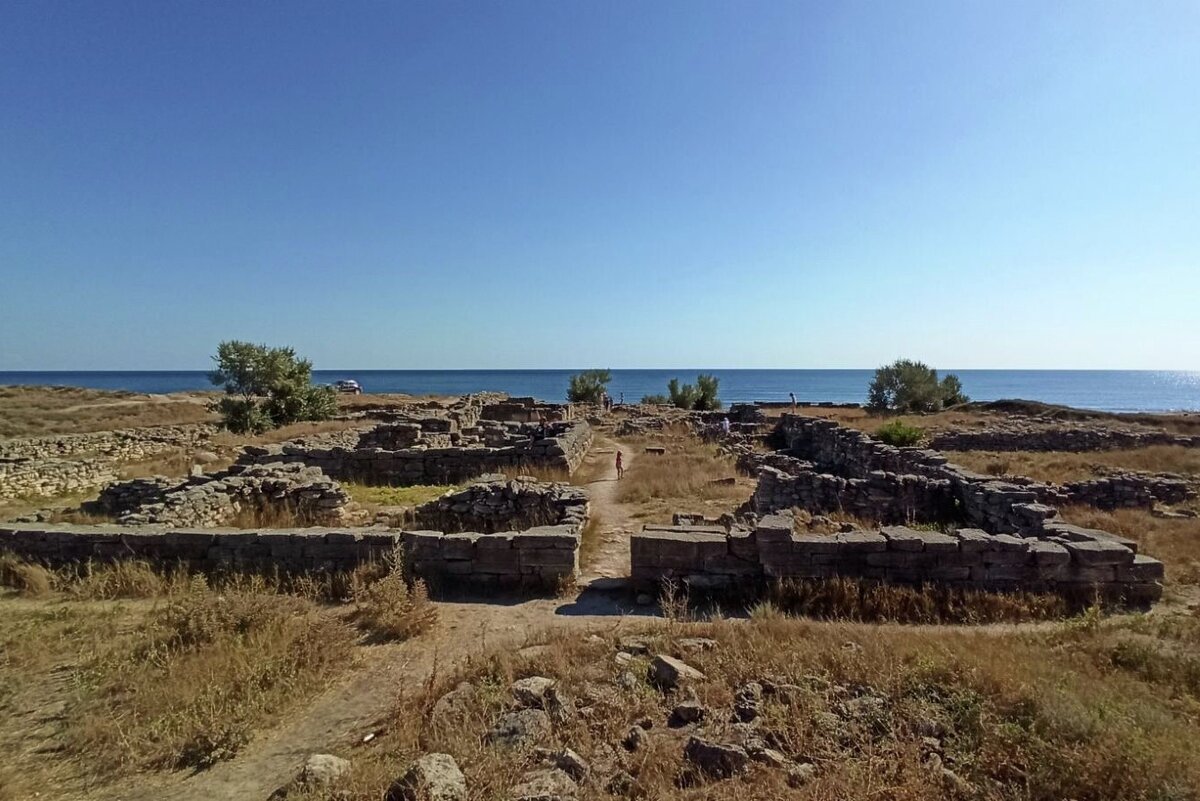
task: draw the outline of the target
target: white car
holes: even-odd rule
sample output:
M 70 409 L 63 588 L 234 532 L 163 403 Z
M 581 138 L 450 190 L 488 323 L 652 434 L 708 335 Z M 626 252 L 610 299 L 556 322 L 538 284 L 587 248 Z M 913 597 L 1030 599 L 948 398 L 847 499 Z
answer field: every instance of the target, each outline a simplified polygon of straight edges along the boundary
M 334 385 L 335 390 L 340 393 L 359 395 L 363 392 L 361 385 L 357 381 L 349 379 L 344 379 L 336 382 Z

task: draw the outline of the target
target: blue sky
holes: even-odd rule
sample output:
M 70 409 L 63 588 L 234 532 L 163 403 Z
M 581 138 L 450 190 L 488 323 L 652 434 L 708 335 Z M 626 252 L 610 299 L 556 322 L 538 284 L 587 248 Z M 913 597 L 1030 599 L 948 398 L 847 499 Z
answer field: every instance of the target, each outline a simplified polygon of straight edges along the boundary
M 871 367 L 903 355 L 954 368 L 1200 368 L 1200 5 L 1193 2 L 524 2 L 8 2 L 0 6 L 0 369 L 205 369 L 219 339 L 237 338 L 293 345 L 321 368 L 756 367 Z

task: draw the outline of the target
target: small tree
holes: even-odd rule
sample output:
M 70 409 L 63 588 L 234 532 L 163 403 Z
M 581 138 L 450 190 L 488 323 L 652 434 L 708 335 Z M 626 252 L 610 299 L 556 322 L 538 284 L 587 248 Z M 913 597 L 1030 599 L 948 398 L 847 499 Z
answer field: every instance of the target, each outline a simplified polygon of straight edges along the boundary
M 669 402 L 678 408 L 703 411 L 720 409 L 722 404 L 717 396 L 719 381 L 716 377 L 708 374 L 702 374 L 697 377 L 696 384 L 681 384 L 677 378 L 672 378 L 668 384 Z
M 958 377 L 953 374 L 948 374 L 941 380 L 941 390 L 943 406 L 948 407 L 967 403 L 971 399 L 963 392 L 961 383 Z
M 611 371 L 607 369 L 592 369 L 570 376 L 568 394 L 568 400 L 572 402 L 599 404 L 608 386 L 612 379 Z
M 332 387 L 316 387 L 311 384 L 311 362 L 297 357 L 293 348 L 276 348 L 239 341 L 220 342 L 215 358 L 218 367 L 210 374 L 211 383 L 224 387 L 227 396 L 212 404 L 227 428 L 235 433 L 259 433 L 267 429 L 299 421 L 328 419 L 337 410 L 336 396 Z
M 898 412 L 925 412 L 938 411 L 946 405 L 965 403 L 968 399 L 962 392 L 961 384 L 957 376 L 950 374 L 940 383 L 936 370 L 920 362 L 901 358 L 892 364 L 877 369 L 868 391 L 867 409 L 875 413 Z

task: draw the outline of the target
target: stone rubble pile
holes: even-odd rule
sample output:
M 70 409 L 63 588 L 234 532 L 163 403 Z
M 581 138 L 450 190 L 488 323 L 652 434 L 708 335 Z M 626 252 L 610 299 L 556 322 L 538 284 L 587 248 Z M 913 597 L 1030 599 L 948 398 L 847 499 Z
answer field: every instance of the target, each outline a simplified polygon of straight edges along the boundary
M 588 496 L 582 489 L 561 483 L 546 483 L 527 478 L 493 480 L 478 482 L 458 491 L 454 491 L 414 509 L 411 516 L 415 526 L 449 532 L 474 531 L 489 534 L 501 531 L 511 531 L 539 526 L 567 526 L 576 531 L 581 530 L 588 514 Z
M 306 523 L 330 525 L 339 523 L 350 498 L 340 486 L 318 469 L 298 464 L 275 463 L 262 465 L 236 465 L 227 470 L 212 474 L 193 476 L 181 482 L 172 482 L 161 477 L 139 479 L 105 488 L 98 503 L 115 515 L 119 523 L 130 525 L 152 524 L 193 527 L 210 527 L 227 525 L 244 512 L 269 513 L 273 511 Z
M 174 451 L 198 450 L 207 443 L 217 429 L 208 425 L 178 425 L 92 433 L 0 440 L 0 499 L 24 497 L 51 497 L 69 494 L 98 487 L 116 479 L 120 463 L 141 461 Z

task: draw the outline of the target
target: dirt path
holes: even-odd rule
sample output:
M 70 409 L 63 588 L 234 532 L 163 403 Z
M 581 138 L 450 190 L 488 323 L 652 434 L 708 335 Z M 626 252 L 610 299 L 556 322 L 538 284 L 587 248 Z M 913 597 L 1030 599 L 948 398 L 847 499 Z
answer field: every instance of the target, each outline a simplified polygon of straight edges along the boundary
M 439 602 L 440 622 L 435 632 L 401 644 L 367 647 L 358 666 L 300 711 L 270 731 L 262 733 L 237 757 L 196 774 L 146 775 L 129 785 L 87 797 L 127 801 L 210 801 L 214 799 L 262 801 L 294 776 L 306 757 L 314 753 L 343 752 L 375 729 L 401 695 L 420 689 L 433 673 L 452 673 L 466 658 L 497 647 L 521 647 L 531 634 L 548 630 L 613 631 L 625 624 L 625 610 L 613 598 L 588 593 L 577 598 L 488 603 Z
M 409 642 L 363 648 L 358 664 L 307 706 L 270 731 L 262 733 L 237 757 L 194 775 L 150 775 L 101 797 L 108 801 L 208 801 L 213 798 L 259 801 L 287 782 L 309 754 L 346 750 L 372 731 L 403 693 L 420 689 L 435 671 L 441 675 L 455 670 L 465 659 L 496 647 L 520 647 L 532 633 L 565 628 L 580 632 L 616 630 L 629 622 L 628 614 L 646 614 L 646 609 L 631 610 L 625 596 L 586 589 L 590 579 L 627 577 L 630 569 L 629 539 L 637 524 L 617 498 L 615 450 L 621 448 L 626 468 L 637 458 L 630 446 L 602 436 L 588 455 L 585 470 L 597 477 L 585 484 L 591 500 L 591 515 L 600 521 L 599 542 L 583 565 L 582 590 L 568 598 L 470 603 L 439 601 L 440 621 L 436 631 Z
M 617 500 L 618 483 L 615 465 L 615 454 L 618 449 L 622 452 L 624 467 L 628 470 L 637 458 L 631 446 L 608 437 L 599 437 L 588 456 L 588 464 L 598 468 L 597 478 L 584 485 L 590 497 L 590 516 L 599 522 L 599 530 L 595 534 L 599 541 L 595 546 L 589 545 L 581 568 L 585 584 L 593 579 L 627 577 L 630 573 L 630 538 L 638 524 L 630 515 L 628 508 Z

